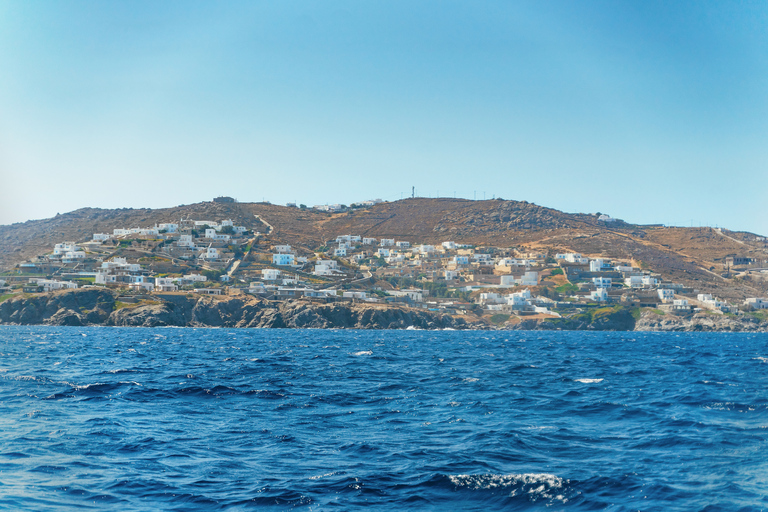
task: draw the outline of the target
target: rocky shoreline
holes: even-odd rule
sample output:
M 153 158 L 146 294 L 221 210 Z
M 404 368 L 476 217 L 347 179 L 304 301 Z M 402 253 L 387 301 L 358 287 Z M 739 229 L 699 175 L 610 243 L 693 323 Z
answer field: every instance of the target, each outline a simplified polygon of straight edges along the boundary
M 389 305 L 337 303 L 319 303 L 296 300 L 274 302 L 247 295 L 216 297 L 204 297 L 182 294 L 154 295 L 131 303 L 121 302 L 118 293 L 102 288 L 88 288 L 10 299 L 0 304 L 0 325 L 115 326 L 146 327 L 174 326 L 187 327 L 266 328 L 423 329 L 474 329 L 614 331 L 768 332 L 768 323 L 746 315 L 736 317 L 706 313 L 684 316 L 617 307 L 597 314 L 581 314 L 568 318 L 524 320 L 497 327 L 478 318 L 474 320 L 442 313 Z

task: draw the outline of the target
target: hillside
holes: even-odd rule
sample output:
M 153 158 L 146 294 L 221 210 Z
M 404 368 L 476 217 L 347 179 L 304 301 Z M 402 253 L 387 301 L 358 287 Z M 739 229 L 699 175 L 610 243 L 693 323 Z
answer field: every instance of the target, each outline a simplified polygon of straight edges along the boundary
M 7 270 L 25 259 L 50 251 L 55 243 L 63 241 L 86 241 L 96 232 L 111 232 L 113 228 L 140 227 L 187 218 L 201 220 L 219 220 L 230 218 L 238 224 L 264 232 L 266 228 L 254 215 L 274 226 L 267 243 L 283 242 L 308 252 L 341 234 L 350 234 L 436 244 L 446 240 L 482 246 L 511 247 L 558 252 L 575 251 L 588 256 L 633 259 L 640 266 L 654 270 L 666 278 L 706 292 L 715 292 L 724 297 L 738 299 L 748 296 L 764 295 L 768 288 L 765 281 L 737 272 L 725 277 L 725 258 L 729 256 L 750 257 L 762 262 L 768 259 L 766 244 L 753 234 L 712 229 L 631 225 L 623 222 L 602 223 L 594 215 L 566 213 L 526 202 L 498 200 L 474 201 L 459 199 L 436 199 L 417 198 L 379 204 L 369 208 L 334 214 L 261 203 L 219 203 L 207 202 L 162 209 L 82 209 L 51 218 L 0 227 L 0 268 Z

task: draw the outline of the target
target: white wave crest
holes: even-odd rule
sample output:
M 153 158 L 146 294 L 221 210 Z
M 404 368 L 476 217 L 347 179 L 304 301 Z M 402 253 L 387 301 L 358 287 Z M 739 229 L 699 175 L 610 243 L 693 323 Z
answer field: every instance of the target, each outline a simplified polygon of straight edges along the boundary
M 546 473 L 526 473 L 524 474 L 513 474 L 501 475 L 497 474 L 461 475 L 449 475 L 449 480 L 455 485 L 473 490 L 490 489 L 510 489 L 512 497 L 521 492 L 538 495 L 547 498 L 564 499 L 561 495 L 550 494 L 551 491 L 556 491 L 563 488 L 567 481 L 555 475 Z
M 603 381 L 605 379 L 599 378 L 600 379 L 590 378 L 583 378 L 579 379 L 574 379 L 575 382 L 586 383 L 598 383 Z
M 768 363 L 768 358 L 764 357 L 754 357 L 753 360 L 758 360 L 765 363 Z
M 371 350 L 367 350 L 365 351 L 361 351 L 353 353 L 352 355 L 358 356 L 367 355 L 372 355 L 372 351 Z

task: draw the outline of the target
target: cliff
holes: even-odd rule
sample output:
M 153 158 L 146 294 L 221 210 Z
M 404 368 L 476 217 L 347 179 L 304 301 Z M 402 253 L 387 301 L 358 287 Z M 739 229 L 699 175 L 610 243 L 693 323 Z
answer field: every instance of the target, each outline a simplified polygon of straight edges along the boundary
M 400 329 L 410 327 L 425 329 L 459 329 L 476 328 L 481 324 L 472 324 L 459 317 L 403 307 L 360 304 L 321 304 L 298 301 L 271 302 L 250 296 L 222 297 L 201 297 L 189 295 L 164 295 L 130 304 L 119 302 L 115 293 L 105 289 L 89 288 L 8 300 L 0 304 L 0 324 L 33 325 L 43 324 L 72 326 L 93 325 L 158 327 L 170 326 L 254 328 L 340 328 L 363 329 Z
M 496 328 L 481 321 L 469 321 L 462 317 L 404 307 L 374 304 L 318 303 L 303 301 L 273 302 L 246 295 L 230 297 L 204 297 L 181 294 L 158 295 L 133 303 L 122 303 L 115 292 L 102 288 L 86 288 L 17 298 L 0 303 L 0 325 L 51 325 L 74 326 L 99 325 L 141 327 L 175 326 L 245 328 L 334 328 L 357 329 L 404 329 L 410 327 L 422 329 L 492 329 Z M 768 331 L 768 322 L 748 315 L 737 316 L 702 313 L 684 316 L 615 306 L 587 311 L 567 318 L 527 320 L 506 324 L 502 329 L 517 330 L 643 331 L 714 331 L 751 332 Z

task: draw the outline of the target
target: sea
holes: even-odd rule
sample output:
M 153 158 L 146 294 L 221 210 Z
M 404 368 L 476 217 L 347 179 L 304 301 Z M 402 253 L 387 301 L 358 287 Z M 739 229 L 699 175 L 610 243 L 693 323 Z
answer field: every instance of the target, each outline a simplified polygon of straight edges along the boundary
M 0 326 L 0 509 L 17 511 L 150 510 L 199 511 L 232 510 L 447 511 L 534 510 L 748 511 L 768 509 L 768 334 L 705 333 L 295 330 Z

